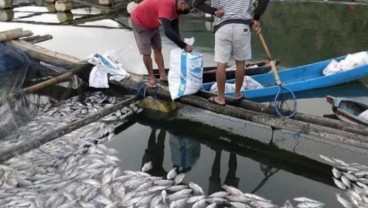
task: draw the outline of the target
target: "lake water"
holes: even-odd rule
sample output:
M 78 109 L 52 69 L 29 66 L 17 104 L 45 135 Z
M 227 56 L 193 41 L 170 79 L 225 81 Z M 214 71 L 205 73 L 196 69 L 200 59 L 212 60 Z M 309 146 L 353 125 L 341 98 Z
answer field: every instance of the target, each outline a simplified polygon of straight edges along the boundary
M 339 207 L 335 194 L 341 191 L 333 184 L 330 166 L 278 149 L 276 144 L 265 144 L 243 137 L 236 136 L 222 131 L 195 123 L 182 121 L 155 119 L 142 116 L 128 128 L 118 133 L 108 146 L 119 150 L 122 169 L 139 170 L 145 161 L 153 161 L 155 167 L 152 174 L 163 175 L 176 165 L 183 166 L 186 173 L 185 181 L 195 181 L 209 194 L 219 190 L 222 184 L 232 185 L 245 192 L 252 192 L 271 200 L 280 206 L 288 199 L 300 196 L 306 196 L 326 203 L 327 207 Z M 273 57 L 281 60 L 280 68 L 286 68 L 318 61 L 360 51 L 367 49 L 368 39 L 368 6 L 354 3 L 290 2 L 271 2 L 262 19 L 262 30 L 266 41 Z M 53 9 L 40 6 L 15 7 L 11 12 L 14 16 L 9 22 L 0 22 L 0 31 L 20 27 L 30 30 L 36 35 L 52 34 L 53 39 L 40 45 L 55 51 L 69 54 L 83 59 L 96 52 L 110 51 L 112 55 L 117 55 L 127 69 L 140 74 L 146 71 L 136 48 L 128 17 L 123 11 L 107 16 L 102 15 L 100 9 L 84 8 L 74 9 L 68 14 L 49 12 Z M 355 82 L 296 94 L 298 101 L 298 112 L 316 115 L 331 114 L 330 105 L 325 102 L 325 95 L 352 97 L 368 103 L 368 92 L 363 79 Z M 182 37 L 195 37 L 195 49 L 203 53 L 205 58 L 205 65 L 209 66 L 213 65 L 213 34 L 210 30 L 210 22 L 202 19 L 185 18 L 181 23 Z M 257 38 L 254 34 L 252 41 L 253 60 L 267 59 Z M 174 45 L 164 37 L 164 54 L 166 67 L 168 65 L 168 55 Z M 352 156 L 344 151 L 339 159 L 347 160 Z M 359 156 L 366 159 L 365 153 Z M 351 155 L 357 154 L 352 150 Z M 314 146 L 318 149 L 318 142 Z

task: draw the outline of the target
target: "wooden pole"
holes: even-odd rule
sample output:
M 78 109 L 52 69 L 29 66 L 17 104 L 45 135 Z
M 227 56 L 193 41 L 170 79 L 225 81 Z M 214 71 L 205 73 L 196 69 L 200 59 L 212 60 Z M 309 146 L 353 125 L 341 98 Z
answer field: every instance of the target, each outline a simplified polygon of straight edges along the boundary
M 50 79 L 37 84 L 20 90 L 15 92 L 8 95 L 4 98 L 0 99 L 0 106 L 6 102 L 6 101 L 21 97 L 22 96 L 25 94 L 30 93 L 36 92 L 36 91 L 53 84 L 61 82 L 66 80 L 75 74 L 84 70 L 87 70 L 91 68 L 89 67 L 92 67 L 85 63 L 81 63 L 79 66 L 72 70 L 59 76 Z
M 25 41 L 19 40 L 13 40 L 8 42 L 9 45 L 20 49 L 26 51 L 30 51 L 35 52 L 44 56 L 50 57 L 51 58 L 55 58 L 64 61 L 69 62 L 74 64 L 78 64 L 81 60 L 75 57 L 68 55 L 52 51 L 43 47 L 34 45 Z
M 27 30 L 28 31 L 13 31 L 9 33 L 6 33 L 0 34 L 0 41 L 5 41 L 17 39 L 23 37 L 25 37 L 33 35 L 33 33 L 32 32 Z
M 25 38 L 20 39 L 27 42 L 28 42 L 32 44 L 34 44 L 42 42 L 49 40 L 53 38 L 51 35 L 47 34 L 47 35 L 40 36 L 40 35 L 33 36 Z

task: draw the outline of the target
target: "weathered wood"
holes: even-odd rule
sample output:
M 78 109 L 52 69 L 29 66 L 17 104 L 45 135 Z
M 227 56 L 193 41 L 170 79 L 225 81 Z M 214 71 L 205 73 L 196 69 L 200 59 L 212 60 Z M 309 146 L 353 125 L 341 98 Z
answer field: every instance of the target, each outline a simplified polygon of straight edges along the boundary
M 205 99 L 194 95 L 188 95 L 178 99 L 178 101 L 183 103 L 225 115 L 271 126 L 275 128 L 286 129 L 304 134 L 310 135 L 354 146 L 368 148 L 368 140 L 365 136 L 327 127 L 305 122 L 287 118 L 280 119 L 276 116 L 265 113 L 248 110 L 246 109 L 228 105 L 226 107 L 213 104 L 209 102 Z M 110 82 L 119 85 L 131 91 L 136 91 L 139 86 L 138 81 L 140 77 L 132 75 L 130 79 L 126 79 L 121 82 Z M 157 91 L 158 90 L 146 88 L 146 95 L 156 96 L 159 98 L 166 100 L 171 100 L 169 92 L 164 88 Z
M 89 116 L 81 120 L 70 123 L 70 124 L 55 130 L 53 129 L 49 132 L 38 137 L 23 139 L 24 142 L 18 143 L 8 149 L 0 150 L 0 162 L 7 160 L 17 155 L 21 154 L 30 150 L 38 147 L 46 143 L 73 131 L 95 121 L 125 106 L 129 106 L 132 103 L 138 100 L 137 96 L 134 96 L 121 102 L 111 107 L 105 109 L 95 114 Z
M 368 136 L 368 128 L 364 126 L 353 125 L 342 121 L 333 119 L 320 117 L 301 113 L 297 113 L 293 119 L 293 120 L 297 120 L 323 126 L 337 129 L 356 134 Z M 264 104 L 253 102 L 245 99 L 240 102 L 236 104 L 236 106 L 253 111 L 265 113 L 273 115 L 276 115 L 274 108 L 270 106 Z M 205 98 L 209 98 L 210 96 L 214 96 L 215 94 L 204 91 L 198 91 L 198 95 Z M 226 97 L 226 103 L 234 103 L 233 99 Z
M 0 35 L 7 34 L 16 34 L 24 30 L 21 28 L 16 28 L 14 29 L 4 31 L 0 31 Z
M 79 72 L 90 68 L 90 66 L 84 63 L 82 64 L 81 64 L 72 70 L 68 71 L 68 72 L 54 78 L 52 78 L 50 79 L 37 84 L 20 90 L 15 92 L 8 95 L 4 98 L 0 99 L 0 106 L 7 101 L 10 100 L 21 97 L 22 96 L 25 94 L 34 92 L 43 88 L 51 85 L 57 83 L 61 82 L 66 80 L 75 74 Z
M 52 51 L 43 47 L 34 45 L 25 41 L 19 40 L 13 40 L 6 43 L 9 44 L 11 46 L 18 48 L 27 52 L 30 51 L 37 53 L 44 56 L 50 57 L 50 59 L 53 58 L 76 64 L 80 62 L 81 60 L 75 57 L 68 55 Z
M 42 42 L 49 40 L 53 38 L 52 35 L 47 34 L 47 35 L 40 36 L 40 35 L 33 36 L 26 38 L 22 38 L 21 40 L 28 42 L 32 44 L 34 44 Z
M 0 41 L 7 41 L 17 39 L 23 37 L 25 37 L 33 35 L 33 33 L 32 32 L 27 30 L 28 31 L 13 31 L 9 33 L 6 33 L 6 32 L 2 34 L 0 34 Z

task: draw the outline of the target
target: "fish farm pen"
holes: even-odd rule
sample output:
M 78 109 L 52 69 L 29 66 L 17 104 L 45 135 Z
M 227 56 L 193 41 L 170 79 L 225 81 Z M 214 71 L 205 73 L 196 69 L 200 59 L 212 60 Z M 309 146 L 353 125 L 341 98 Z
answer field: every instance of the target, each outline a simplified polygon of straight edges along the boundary
M 0 207 L 173 207 L 177 208 L 232 207 L 238 208 L 257 207 L 281 207 L 285 208 L 300 207 L 328 207 L 329 202 L 303 196 L 286 199 L 280 204 L 254 193 L 274 174 L 282 169 L 299 176 L 305 176 L 326 185 L 338 188 L 339 192 L 334 195 L 336 203 L 344 207 L 368 207 L 368 164 L 366 158 L 368 151 L 368 127 L 363 125 L 348 125 L 343 121 L 300 113 L 291 118 L 278 116 L 270 105 L 244 100 L 237 102 L 227 97 L 227 106 L 221 106 L 208 102 L 208 98 L 214 94 L 201 90 L 197 93 L 172 100 L 167 86 L 161 85 L 153 90 L 143 85 L 148 76 L 133 74 L 121 81 L 109 81 L 110 89 L 89 88 L 89 75 L 94 65 L 78 58 L 42 47 L 36 44 L 52 39 L 51 35 L 34 35 L 32 31 L 18 28 L 0 32 L 0 94 Z M 119 153 L 115 148 L 116 137 L 135 124 L 191 135 L 188 129 L 194 129 L 199 142 L 215 150 L 221 149 L 259 161 L 265 174 L 265 179 L 249 193 L 230 185 L 223 184 L 220 191 L 207 195 L 203 188 L 195 182 L 186 180 L 186 172 L 175 167 L 160 175 L 153 174 L 156 164 L 152 161 L 145 161 L 138 170 L 122 169 L 119 164 L 123 158 L 118 157 Z M 72 2 L 78 6 L 91 6 L 112 11 L 127 7 L 128 1 L 99 0 L 94 1 L 73 0 L 60 2 L 50 1 L 60 13 L 70 11 Z M 85 17 L 67 21 L 78 23 L 103 19 L 106 15 L 90 15 Z M 21 7 L 22 2 L 12 6 L 11 1 L 0 0 L 0 6 L 4 3 L 3 9 Z M 348 161 L 342 160 L 340 155 L 349 155 Z

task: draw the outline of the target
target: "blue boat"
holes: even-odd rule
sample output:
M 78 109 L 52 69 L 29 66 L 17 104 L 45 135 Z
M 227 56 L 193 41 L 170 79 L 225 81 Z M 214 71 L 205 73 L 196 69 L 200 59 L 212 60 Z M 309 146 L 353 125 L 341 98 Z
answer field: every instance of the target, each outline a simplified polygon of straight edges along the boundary
M 368 65 L 361 66 L 350 70 L 346 71 L 339 72 L 328 76 L 323 75 L 323 71 L 332 60 L 338 61 L 342 60 L 347 56 L 343 56 L 333 59 L 331 59 L 297 67 L 280 70 L 278 73 L 284 87 L 295 93 L 296 92 L 326 87 L 344 83 L 353 81 L 359 79 L 368 75 Z M 279 89 L 279 86 L 275 84 L 275 80 L 272 73 L 266 73 L 252 76 L 253 79 L 265 87 L 263 88 L 255 89 L 251 89 L 243 91 L 244 96 L 248 99 L 254 99 L 272 96 L 276 95 Z M 211 87 L 214 82 L 209 83 L 203 83 L 203 90 L 209 91 Z M 235 82 L 235 78 L 227 81 L 227 82 L 232 84 Z M 226 96 L 234 96 L 234 93 L 226 93 Z

